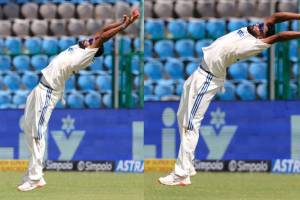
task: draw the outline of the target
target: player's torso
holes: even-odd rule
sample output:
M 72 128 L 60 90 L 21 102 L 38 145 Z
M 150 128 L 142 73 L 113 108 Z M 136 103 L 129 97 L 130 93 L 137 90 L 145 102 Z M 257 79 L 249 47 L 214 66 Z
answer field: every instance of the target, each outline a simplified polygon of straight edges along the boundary
M 83 49 L 81 48 L 77 45 L 73 45 L 53 58 L 53 59 L 46 68 L 42 70 L 42 72 L 47 81 L 52 87 L 60 89 L 64 87 L 64 83 L 71 75 L 76 73 L 80 70 L 89 66 L 92 62 L 97 49 L 87 49 L 89 48 Z
M 238 61 L 253 55 L 260 50 L 264 48 L 264 44 L 254 37 L 248 33 L 246 26 L 245 27 L 232 32 L 231 32 L 216 40 L 209 46 L 203 48 L 204 60 L 208 67 L 210 71 L 218 77 L 226 77 L 226 67 Z

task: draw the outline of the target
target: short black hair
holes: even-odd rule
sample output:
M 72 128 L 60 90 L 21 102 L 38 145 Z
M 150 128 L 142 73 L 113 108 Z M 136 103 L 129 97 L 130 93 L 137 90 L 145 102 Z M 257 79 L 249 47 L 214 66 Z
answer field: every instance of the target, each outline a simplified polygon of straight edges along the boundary
M 275 25 L 273 24 L 267 24 L 268 30 L 266 33 L 266 37 L 267 37 L 271 36 L 275 34 Z
M 100 57 L 104 52 L 104 48 L 102 44 L 98 49 L 94 57 Z M 86 47 L 84 45 L 84 41 L 79 41 L 78 44 L 80 48 L 85 49 Z

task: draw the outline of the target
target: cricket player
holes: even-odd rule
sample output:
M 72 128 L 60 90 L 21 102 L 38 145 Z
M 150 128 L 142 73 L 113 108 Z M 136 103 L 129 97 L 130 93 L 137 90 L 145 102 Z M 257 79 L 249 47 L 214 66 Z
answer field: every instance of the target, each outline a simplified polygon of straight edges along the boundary
M 131 13 L 130 17 L 124 15 L 122 22 L 116 22 L 103 27 L 102 29 L 89 39 L 81 41 L 77 44 L 70 47 L 56 56 L 45 69 L 42 70 L 42 76 L 38 85 L 31 92 L 27 99 L 24 115 L 24 130 L 31 156 L 30 157 L 28 170 L 24 176 L 22 184 L 16 188 L 20 191 L 29 191 L 39 187 L 43 187 L 46 183 L 43 177 L 43 160 L 45 149 L 45 135 L 47 131 L 48 122 L 57 102 L 61 99 L 64 90 L 65 82 L 71 75 L 76 73 L 80 70 L 85 68 L 91 64 L 94 58 L 103 55 L 103 44 L 119 32 L 125 29 L 139 17 L 139 11 L 135 9 Z
M 272 45 L 277 42 L 300 38 L 300 32 L 290 31 L 281 32 L 277 34 L 275 32 L 275 24 L 281 22 L 291 20 L 300 20 L 300 14 L 285 12 L 280 12 L 264 19 L 263 23 L 253 25 L 245 27 L 227 34 L 214 41 L 211 45 L 202 49 L 204 54 L 203 59 L 197 70 L 185 81 L 179 107 L 177 114 L 179 131 L 180 132 L 181 142 L 177 160 L 175 166 L 174 171 L 164 177 L 159 178 L 159 183 L 166 185 L 187 185 L 191 184 L 190 177 L 196 174 L 193 164 L 194 154 L 198 141 L 200 124 L 209 105 L 216 93 L 223 90 L 224 83 L 226 75 L 226 68 L 230 65 L 238 61 L 258 54 Z

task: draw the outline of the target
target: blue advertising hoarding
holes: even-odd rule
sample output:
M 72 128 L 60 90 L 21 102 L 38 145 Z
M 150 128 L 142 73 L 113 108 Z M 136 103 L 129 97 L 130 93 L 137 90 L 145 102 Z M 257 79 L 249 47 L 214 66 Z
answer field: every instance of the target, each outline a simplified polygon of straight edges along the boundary
M 46 159 L 53 160 L 129 160 L 125 162 L 120 162 L 120 171 L 125 170 L 139 169 L 140 164 L 133 164 L 128 161 L 133 160 L 143 160 L 143 156 L 147 158 L 176 158 L 180 142 L 177 128 L 176 113 L 178 102 L 145 102 L 145 109 L 124 110 L 109 110 L 104 109 L 94 110 L 55 110 L 50 120 L 47 140 Z M 292 101 L 290 102 L 213 102 L 209 108 L 202 123 L 198 145 L 196 151 L 196 159 L 203 160 L 253 160 L 300 159 L 300 102 Z M 23 110 L 0 110 L 0 159 L 28 159 L 28 154 L 22 126 Z
M 58 109 L 53 111 L 49 124 L 48 136 L 47 137 L 46 159 L 53 160 L 130 160 L 134 159 L 138 160 L 142 160 L 143 136 L 143 119 L 142 110 L 137 109 L 127 110 L 116 110 L 108 109 L 94 110 L 90 109 L 86 110 L 62 110 Z M 28 159 L 28 152 L 22 126 L 22 122 L 23 110 L 0 110 L 0 159 Z
M 263 101 L 257 102 L 253 101 L 249 102 L 221 102 L 215 101 L 210 106 L 205 116 L 200 129 L 200 135 L 198 145 L 196 151 L 196 159 L 204 160 L 208 159 L 219 160 L 262 160 L 285 159 L 300 159 L 300 102 L 296 101 L 282 102 L 275 102 Z M 180 142 L 177 128 L 176 113 L 178 106 L 178 102 L 167 102 L 163 103 L 153 102 L 149 102 L 145 104 L 144 112 L 145 126 L 145 153 L 145 158 L 176 158 Z

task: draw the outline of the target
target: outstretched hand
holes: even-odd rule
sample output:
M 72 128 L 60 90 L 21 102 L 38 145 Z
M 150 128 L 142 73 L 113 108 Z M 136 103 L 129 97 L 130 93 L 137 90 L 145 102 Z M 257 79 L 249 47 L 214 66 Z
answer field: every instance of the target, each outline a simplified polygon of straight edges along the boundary
M 131 11 L 130 22 L 132 23 L 137 19 L 139 18 L 140 14 L 140 13 L 138 9 L 134 9 Z

